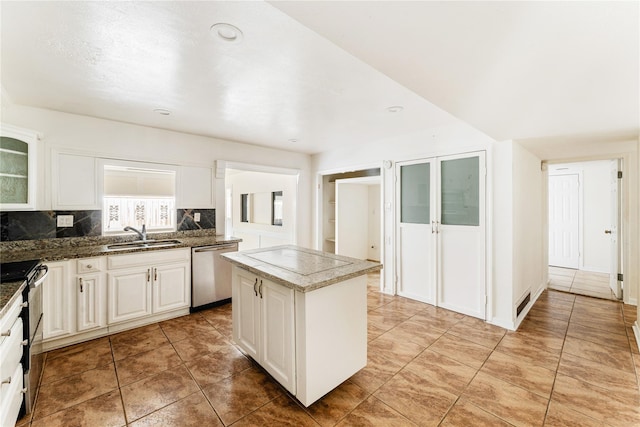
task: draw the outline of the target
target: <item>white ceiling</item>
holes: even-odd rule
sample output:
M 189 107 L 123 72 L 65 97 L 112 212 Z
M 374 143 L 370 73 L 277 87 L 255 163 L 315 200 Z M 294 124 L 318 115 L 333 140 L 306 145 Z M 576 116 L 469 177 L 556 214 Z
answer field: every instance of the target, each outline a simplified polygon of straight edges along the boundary
M 347 144 L 360 144 L 458 122 L 458 117 L 496 139 L 535 139 L 572 135 L 637 136 L 639 127 L 638 2 L 550 2 L 271 2 L 1 2 L 1 80 L 3 92 L 15 103 L 309 153 L 321 152 Z M 228 22 L 242 29 L 245 38 L 238 44 L 217 39 L 208 29 L 217 22 Z M 387 106 L 404 105 L 402 113 L 387 113 Z M 153 112 L 157 107 L 171 110 L 168 117 Z

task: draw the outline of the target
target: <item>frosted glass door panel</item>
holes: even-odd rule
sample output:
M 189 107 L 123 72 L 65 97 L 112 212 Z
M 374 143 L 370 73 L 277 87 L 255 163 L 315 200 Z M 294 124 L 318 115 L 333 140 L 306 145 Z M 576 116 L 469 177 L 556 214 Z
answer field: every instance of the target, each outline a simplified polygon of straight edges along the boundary
M 0 140 L 0 203 L 5 204 L 28 204 L 28 144 L 17 139 L 3 136 Z
M 460 158 L 459 159 L 447 160 L 441 162 L 441 223 L 445 225 L 459 225 L 478 226 L 480 217 L 479 212 L 479 157 Z
M 430 217 L 430 163 L 420 163 L 411 165 L 401 166 L 401 222 L 406 223 L 429 224 L 431 220 Z

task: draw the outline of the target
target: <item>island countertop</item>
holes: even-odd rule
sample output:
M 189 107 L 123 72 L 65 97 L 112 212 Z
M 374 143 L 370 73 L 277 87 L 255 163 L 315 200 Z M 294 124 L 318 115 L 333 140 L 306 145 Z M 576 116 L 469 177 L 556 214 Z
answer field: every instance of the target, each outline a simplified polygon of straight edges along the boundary
M 380 263 L 362 260 L 344 256 L 322 252 L 293 245 L 279 246 L 221 254 L 223 258 L 239 267 L 277 283 L 300 292 L 307 292 L 369 273 L 378 271 L 383 267 Z

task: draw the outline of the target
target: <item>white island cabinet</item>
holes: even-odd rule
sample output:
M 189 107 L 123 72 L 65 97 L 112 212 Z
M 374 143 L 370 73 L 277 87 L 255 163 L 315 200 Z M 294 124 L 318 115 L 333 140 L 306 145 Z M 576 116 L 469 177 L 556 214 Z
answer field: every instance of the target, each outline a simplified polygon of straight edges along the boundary
M 380 270 L 380 264 L 288 245 L 226 254 L 221 256 L 233 263 L 233 336 L 236 343 L 302 403 L 309 406 L 367 365 L 367 324 L 366 273 Z

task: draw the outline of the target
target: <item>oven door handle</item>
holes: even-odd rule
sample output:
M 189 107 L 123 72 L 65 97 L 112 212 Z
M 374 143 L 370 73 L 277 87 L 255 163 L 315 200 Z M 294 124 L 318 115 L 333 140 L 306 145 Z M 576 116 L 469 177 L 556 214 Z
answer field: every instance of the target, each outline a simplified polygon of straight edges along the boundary
M 38 267 L 39 272 L 38 273 L 38 278 L 31 284 L 30 288 L 32 289 L 39 286 L 39 285 L 43 283 L 47 276 L 49 272 L 48 266 L 45 264 L 43 264 Z M 41 272 L 44 270 L 44 273 Z

